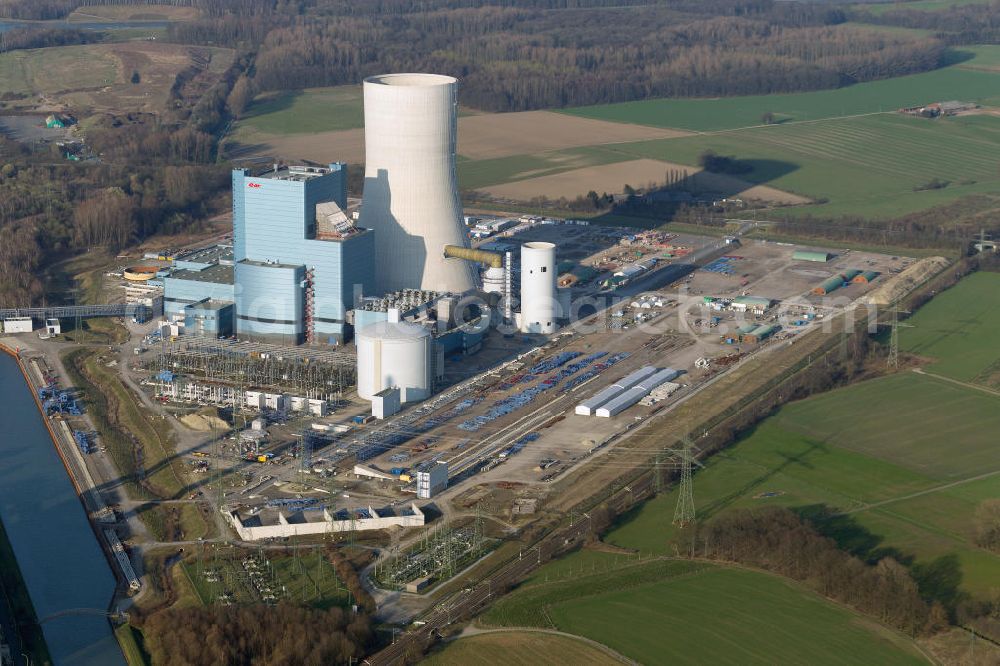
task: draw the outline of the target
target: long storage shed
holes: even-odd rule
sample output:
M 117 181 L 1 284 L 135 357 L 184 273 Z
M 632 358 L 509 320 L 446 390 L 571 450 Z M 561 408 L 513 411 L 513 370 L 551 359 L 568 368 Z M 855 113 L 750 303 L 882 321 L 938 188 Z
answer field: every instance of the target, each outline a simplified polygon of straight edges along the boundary
M 657 368 L 650 366 L 645 366 L 625 376 L 617 382 L 607 387 L 575 407 L 575 413 L 579 415 L 591 416 L 597 408 L 628 390 L 641 381 L 657 373 Z
M 648 378 L 640 382 L 620 395 L 597 408 L 595 414 L 599 417 L 608 418 L 616 415 L 635 404 L 657 387 L 676 378 L 680 373 L 676 370 L 667 368 L 657 372 Z

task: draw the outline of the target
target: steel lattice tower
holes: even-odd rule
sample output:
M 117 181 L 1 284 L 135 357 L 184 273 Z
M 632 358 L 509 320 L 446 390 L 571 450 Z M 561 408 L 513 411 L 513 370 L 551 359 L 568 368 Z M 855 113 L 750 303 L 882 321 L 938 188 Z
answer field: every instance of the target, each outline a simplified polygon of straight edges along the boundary
M 682 453 L 681 470 L 681 478 L 679 488 L 679 494 L 672 524 L 683 527 L 688 525 L 694 521 L 696 516 L 693 494 L 692 465 L 690 450 L 686 450 Z
M 890 329 L 890 339 L 888 356 L 887 361 L 887 366 L 891 369 L 898 369 L 899 360 L 898 357 L 899 350 L 898 323 L 898 306 L 893 303 L 891 312 Z

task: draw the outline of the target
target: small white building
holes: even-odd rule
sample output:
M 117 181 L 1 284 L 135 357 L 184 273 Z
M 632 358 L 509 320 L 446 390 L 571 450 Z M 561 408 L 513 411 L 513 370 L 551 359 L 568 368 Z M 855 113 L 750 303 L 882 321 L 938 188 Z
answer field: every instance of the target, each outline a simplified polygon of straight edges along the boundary
M 61 326 L 59 318 L 49 318 L 45 320 L 46 328 L 46 334 L 49 336 L 55 336 L 61 334 Z
M 373 395 L 372 400 L 372 415 L 379 419 L 384 419 L 399 412 L 401 408 L 400 392 L 398 387 L 392 387 L 383 390 Z
M 282 394 L 266 393 L 264 396 L 264 404 L 266 408 L 278 411 L 282 411 L 288 409 L 288 396 Z
M 13 317 L 15 318 L 3 319 L 3 332 L 8 334 L 23 333 L 30 333 L 33 329 L 33 321 L 31 317 Z
M 265 405 L 265 393 L 258 391 L 246 391 L 246 406 L 251 409 L 258 410 L 263 409 Z
M 438 461 L 417 469 L 414 475 L 416 483 L 418 498 L 425 499 L 429 499 L 446 489 L 448 485 L 448 465 L 444 462 Z

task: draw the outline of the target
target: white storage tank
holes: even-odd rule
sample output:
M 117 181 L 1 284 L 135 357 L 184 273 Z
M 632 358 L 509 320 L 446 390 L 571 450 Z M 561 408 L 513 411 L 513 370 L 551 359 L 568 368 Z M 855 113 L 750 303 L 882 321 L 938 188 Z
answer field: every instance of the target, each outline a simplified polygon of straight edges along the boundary
M 357 355 L 358 395 L 364 399 L 373 400 L 374 396 L 386 388 L 399 387 L 401 403 L 423 400 L 430 396 L 432 387 L 432 355 L 434 344 L 430 331 L 421 326 L 408 322 L 385 322 L 373 323 L 356 333 Z
M 555 244 L 547 242 L 529 242 L 521 245 L 521 314 L 520 327 L 522 332 L 550 334 L 556 330 L 556 321 L 560 313 L 556 293 L 555 256 Z

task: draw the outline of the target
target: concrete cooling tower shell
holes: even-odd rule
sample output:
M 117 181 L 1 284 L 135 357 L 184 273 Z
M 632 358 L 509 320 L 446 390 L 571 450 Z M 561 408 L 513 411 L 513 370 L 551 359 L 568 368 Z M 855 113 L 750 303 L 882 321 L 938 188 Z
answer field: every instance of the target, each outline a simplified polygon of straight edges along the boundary
M 430 332 L 421 326 L 407 322 L 379 322 L 365 327 L 356 333 L 357 357 L 357 389 L 360 397 L 371 401 L 376 393 L 388 388 L 399 387 L 401 401 L 405 403 L 422 400 L 430 396 L 432 387 L 432 369 L 433 339 Z
M 365 181 L 359 226 L 375 230 L 376 288 L 383 293 L 409 288 L 463 292 L 475 286 L 475 267 L 465 260 L 444 258 L 444 245 L 468 246 L 462 215 L 456 175 L 457 109 L 457 80 L 451 77 L 431 74 L 406 73 L 369 77 L 363 83 L 366 157 Z

